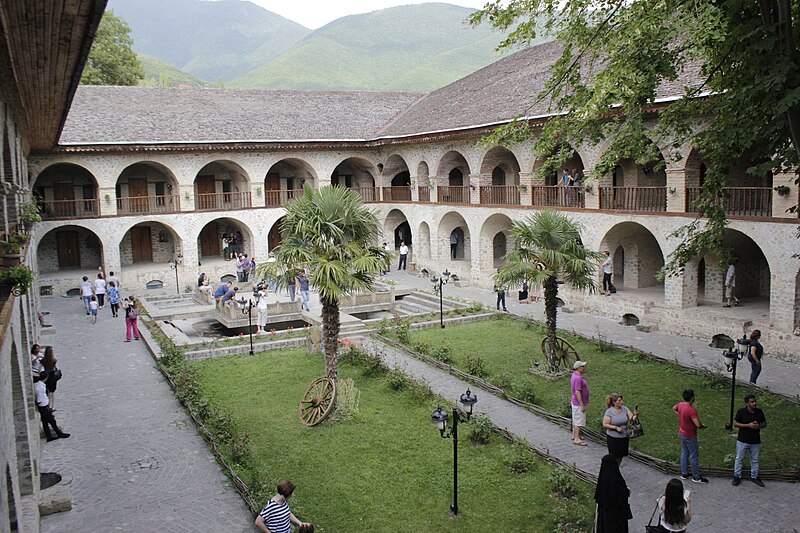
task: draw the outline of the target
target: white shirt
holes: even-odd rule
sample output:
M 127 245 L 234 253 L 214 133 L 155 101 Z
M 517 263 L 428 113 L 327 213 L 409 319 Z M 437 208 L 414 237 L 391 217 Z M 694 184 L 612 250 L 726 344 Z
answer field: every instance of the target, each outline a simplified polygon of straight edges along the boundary
M 661 527 L 668 531 L 677 532 L 683 531 L 687 528 L 687 524 L 670 524 L 664 521 L 663 514 L 664 511 L 665 497 L 661 496 L 658 500 L 659 513 L 658 516 Z M 687 503 L 685 508 L 689 508 Z
M 728 286 L 735 286 L 735 267 L 732 263 L 728 268 L 726 272 L 725 283 Z
M 401 255 L 407 255 L 408 251 L 408 247 L 405 245 L 401 245 L 399 249 L 400 256 Z
M 93 289 L 94 291 L 94 286 L 91 282 L 87 281 L 86 282 L 82 282 L 80 286 L 82 296 L 87 297 L 87 296 L 91 296 L 94 294 Z
M 98 308 L 98 301 L 96 300 L 92 300 L 94 301 L 90 301 L 89 304 L 91 310 L 97 310 Z
M 36 404 L 39 406 L 44 407 L 49 405 L 49 400 L 47 394 L 46 384 L 42 381 L 38 381 L 34 384 Z
M 609 274 L 613 273 L 613 262 L 610 256 L 605 259 L 605 260 L 602 265 L 604 273 Z
M 106 280 L 102 279 L 98 279 L 96 280 L 95 281 L 95 294 L 105 294 L 106 292 Z

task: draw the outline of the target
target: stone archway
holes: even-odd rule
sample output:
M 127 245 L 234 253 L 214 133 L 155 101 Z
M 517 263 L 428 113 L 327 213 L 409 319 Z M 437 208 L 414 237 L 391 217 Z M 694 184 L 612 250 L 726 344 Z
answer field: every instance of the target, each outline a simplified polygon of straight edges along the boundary
M 503 264 L 503 259 L 509 249 L 513 248 L 513 239 L 511 235 L 511 230 L 513 223 L 509 217 L 503 214 L 493 214 L 486 219 L 481 226 L 479 246 L 480 250 L 479 264 L 480 272 L 480 277 L 488 279 L 494 272 L 498 268 Z
M 208 163 L 196 174 L 194 182 L 195 209 L 199 211 L 240 209 L 252 207 L 252 198 L 250 190 L 250 178 L 242 167 L 232 161 L 221 160 Z
M 634 291 L 647 292 L 663 297 L 664 281 L 659 281 L 657 274 L 664 265 L 664 257 L 660 245 L 654 236 L 646 227 L 634 222 L 622 222 L 612 227 L 602 239 L 600 249 L 611 251 L 614 270 L 612 281 L 618 290 Z
M 387 241 L 394 250 L 398 250 L 402 241 L 411 249 L 413 254 L 413 237 L 408 219 L 402 211 L 398 209 L 392 209 L 388 214 L 384 223 L 384 234 L 390 236 Z
M 442 259 L 453 261 L 465 261 L 468 265 L 471 260 L 471 238 L 468 226 L 464 218 L 458 212 L 448 212 L 440 221 L 437 235 Z
M 77 273 L 87 269 L 95 270 L 98 266 L 104 264 L 104 254 L 102 241 L 96 233 L 84 227 L 76 225 L 64 225 L 50 230 L 40 238 L 37 248 L 37 261 L 39 272 L 43 274 L 50 273 L 74 271 Z
M 180 196 L 178 192 L 178 182 L 171 170 L 162 164 L 153 162 L 144 161 L 131 164 L 122 171 L 116 182 L 117 214 L 139 214 L 143 215 L 161 213 L 175 213 L 180 212 Z
M 283 206 L 291 200 L 302 193 L 305 185 L 309 184 L 316 188 L 318 182 L 314 168 L 304 160 L 296 158 L 287 158 L 279 161 L 270 167 L 265 177 L 263 187 L 266 207 L 278 207 Z M 259 196 L 258 188 L 255 195 Z
M 83 167 L 72 163 L 57 163 L 46 168 L 36 179 L 32 187 L 42 220 L 53 220 L 96 217 L 100 214 L 98 182 L 92 173 Z
M 420 259 L 427 260 L 431 259 L 431 244 L 430 227 L 426 222 L 422 222 L 419 227 L 418 236 L 416 243 L 416 250 L 417 255 Z

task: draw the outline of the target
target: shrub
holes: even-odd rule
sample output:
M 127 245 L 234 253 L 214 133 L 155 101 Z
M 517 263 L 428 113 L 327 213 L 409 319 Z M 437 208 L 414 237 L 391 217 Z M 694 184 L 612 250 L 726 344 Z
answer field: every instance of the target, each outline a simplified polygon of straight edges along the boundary
M 335 410 L 332 416 L 334 421 L 345 421 L 353 419 L 358 414 L 360 401 L 360 391 L 356 386 L 354 380 L 349 378 L 338 381 Z
M 237 463 L 242 464 L 248 462 L 250 457 L 249 440 L 249 433 L 245 430 L 232 437 L 228 447 L 232 459 Z
M 413 350 L 419 353 L 424 354 L 431 354 L 431 347 L 429 343 L 424 341 L 420 341 L 413 344 Z
M 583 507 L 574 505 L 560 500 L 556 505 L 553 514 L 554 521 L 553 528 L 554 533 L 582 533 L 591 530 L 592 517 L 582 513 Z
M 409 380 L 407 376 L 401 371 L 396 369 L 389 371 L 388 376 L 388 381 L 389 385 L 393 390 L 398 391 L 405 390 L 409 384 Z
M 236 432 L 235 423 L 232 416 L 228 413 L 221 413 L 218 411 L 214 410 L 209 418 L 209 426 L 211 431 L 214 435 L 221 443 L 228 444 L 232 442 L 236 436 Z
M 442 345 L 432 349 L 430 355 L 436 359 L 446 364 L 452 364 L 453 361 L 452 350 L 448 345 Z
M 481 357 L 476 355 L 472 355 L 468 354 L 465 359 L 465 366 L 467 373 L 477 377 L 484 377 L 487 373 L 485 360 Z
M 535 384 L 531 381 L 525 380 L 518 384 L 516 387 L 517 398 L 521 400 L 530 404 L 538 404 L 538 400 L 535 388 Z M 571 410 L 570 415 L 571 417 Z
M 519 442 L 513 442 L 510 453 L 506 459 L 506 464 L 513 473 L 520 474 L 526 473 L 534 470 L 536 466 L 536 458 L 534 454 L 526 444 Z
M 512 387 L 514 378 L 512 374 L 508 372 L 503 372 L 496 376 L 492 379 L 492 383 L 505 391 L 509 391 Z
M 397 338 L 401 343 L 406 344 L 410 344 L 410 324 L 408 320 L 401 320 L 397 326 L 395 330 L 395 334 Z
M 422 405 L 427 404 L 434 395 L 429 385 L 425 382 L 412 381 L 409 382 L 408 387 L 410 393 L 415 402 Z
M 470 434 L 470 440 L 473 445 L 485 445 L 489 443 L 493 430 L 493 426 L 489 418 L 482 414 L 480 414 L 471 420 L 470 425 L 471 429 Z
M 360 346 L 352 345 L 341 355 L 341 361 L 348 364 L 361 368 L 364 376 L 376 376 L 381 375 L 387 371 L 386 367 L 380 354 L 378 353 L 369 352 Z
M 387 336 L 389 334 L 391 326 L 389 321 L 387 318 L 383 318 L 378 324 L 377 330 L 379 334 L 383 336 Z
M 556 496 L 563 499 L 571 499 L 578 495 L 578 487 L 577 480 L 572 469 L 564 466 L 558 466 L 549 477 L 549 481 L 551 482 L 553 491 Z

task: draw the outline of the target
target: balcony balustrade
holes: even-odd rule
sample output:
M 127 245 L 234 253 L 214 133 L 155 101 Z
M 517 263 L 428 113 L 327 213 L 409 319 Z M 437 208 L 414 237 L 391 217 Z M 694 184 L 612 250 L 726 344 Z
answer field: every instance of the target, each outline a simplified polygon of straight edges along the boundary
M 438 203 L 453 204 L 470 204 L 470 186 L 438 186 Z
M 290 201 L 304 193 L 303 189 L 289 189 L 287 190 L 269 190 L 265 191 L 265 203 L 266 207 L 282 207 Z
M 418 186 L 418 202 L 430 202 L 430 186 Z
M 582 186 L 534 186 L 532 189 L 532 205 L 536 207 L 580 208 L 584 208 L 585 204 L 585 192 Z
M 726 215 L 738 216 L 772 217 L 772 189 L 759 187 L 727 187 L 723 189 L 725 197 L 721 201 Z M 703 187 L 687 187 L 685 210 L 689 213 L 697 213 L 698 211 L 694 204 L 701 194 Z
M 391 187 L 383 187 L 383 202 L 411 202 L 411 188 L 406 186 L 393 186 Z
M 600 201 L 600 209 L 639 212 L 666 212 L 666 187 L 599 187 Z
M 82 199 L 74 200 L 40 201 L 40 214 L 43 220 L 56 220 L 71 219 L 90 218 L 99 216 L 99 203 L 97 199 Z
M 520 205 L 520 190 L 518 186 L 514 185 L 508 185 L 504 186 L 480 186 L 480 203 L 483 205 Z
M 195 195 L 195 210 L 200 211 L 227 210 L 248 208 L 252 207 L 251 196 L 251 192 L 224 192 L 220 193 L 201 193 Z
M 151 196 L 127 197 L 117 198 L 117 213 L 121 215 L 142 214 L 153 214 L 176 213 L 180 212 L 180 199 L 179 195 L 163 195 L 159 196 Z
M 361 196 L 364 203 L 372 203 L 379 202 L 379 189 L 376 187 L 351 187 L 350 189 L 355 192 Z

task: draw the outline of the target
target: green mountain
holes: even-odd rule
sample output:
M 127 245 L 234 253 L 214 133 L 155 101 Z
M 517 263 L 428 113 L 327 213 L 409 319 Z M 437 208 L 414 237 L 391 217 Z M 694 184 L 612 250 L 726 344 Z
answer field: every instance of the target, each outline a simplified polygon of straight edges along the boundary
M 472 28 L 464 22 L 472 10 L 448 4 L 430 3 L 396 7 L 365 14 L 343 17 L 315 31 L 280 56 L 227 83 L 229 87 L 252 88 L 284 88 L 324 90 L 371 90 L 429 91 L 445 85 L 495 61 L 500 57 L 494 50 L 502 36 L 486 27 Z
M 173 87 L 177 85 L 185 85 L 201 87 L 212 85 L 208 82 L 184 72 L 164 62 L 149 56 L 138 54 L 139 59 L 145 71 L 145 79 L 140 82 L 139 85 L 148 86 Z
M 247 1 L 235 0 L 203 1 L 191 0 L 109 0 L 108 8 L 113 10 L 131 26 L 135 52 L 153 57 L 200 78 L 213 81 L 233 79 L 277 57 L 312 31 Z

